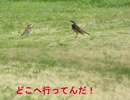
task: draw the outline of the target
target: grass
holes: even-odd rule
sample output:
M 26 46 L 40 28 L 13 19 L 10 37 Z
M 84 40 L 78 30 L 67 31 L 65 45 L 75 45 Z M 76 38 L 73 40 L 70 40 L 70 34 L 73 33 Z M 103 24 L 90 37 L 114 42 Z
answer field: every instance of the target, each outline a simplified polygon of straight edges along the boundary
M 0 100 L 57 100 L 121 100 L 125 98 L 125 100 L 129 100 L 130 86 L 130 53 L 129 55 L 130 47 L 130 34 L 129 30 L 130 26 L 130 13 L 129 2 L 125 1 L 121 1 L 116 4 L 116 0 L 112 2 L 109 0 L 110 3 L 103 3 L 106 1 L 95 2 L 92 0 L 88 0 L 88 2 L 83 1 L 79 1 L 75 2 L 73 1 L 41 2 L 29 2 L 24 1 L 14 2 L 3 2 L 1 0 L 0 19 L 0 81 L 1 79 L 0 87 L 1 85 L 0 94 Z M 51 94 L 46 96 L 38 93 L 34 93 L 30 95 L 26 95 L 24 91 L 26 91 L 26 86 L 31 86 L 33 90 L 35 87 L 41 88 L 44 86 L 49 86 L 53 88 L 60 88 L 66 86 L 70 88 L 74 85 L 77 89 L 80 86 L 87 86 L 87 95 L 75 95 L 69 94 L 65 95 L 61 93 L 56 95 L 51 92 Z M 91 34 L 90 36 L 86 35 L 86 36 L 79 35 L 77 39 L 74 38 L 76 34 L 75 34 L 71 28 L 71 23 L 69 22 L 71 19 L 75 20 L 83 29 Z M 26 27 L 29 22 L 33 24 L 33 33 L 22 37 L 20 36 Z M 17 87 L 22 85 L 25 87 L 21 96 L 16 94 Z M 89 87 L 93 87 L 93 94 L 89 94 Z

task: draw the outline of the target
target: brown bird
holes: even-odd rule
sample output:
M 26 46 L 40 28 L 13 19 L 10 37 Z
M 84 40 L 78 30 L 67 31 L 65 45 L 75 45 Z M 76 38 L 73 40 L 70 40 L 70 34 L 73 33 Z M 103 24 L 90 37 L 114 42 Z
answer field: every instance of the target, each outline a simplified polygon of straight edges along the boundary
M 73 30 L 77 33 L 76 34 L 75 38 L 77 38 L 79 32 L 80 33 L 83 35 L 85 34 L 83 33 L 90 35 L 90 34 L 81 29 L 76 23 L 75 21 L 71 20 L 70 22 L 74 23 L 71 25 Z
M 32 30 L 32 24 L 28 24 L 27 28 L 24 30 L 23 34 L 20 35 L 23 36 L 25 34 L 29 34 Z

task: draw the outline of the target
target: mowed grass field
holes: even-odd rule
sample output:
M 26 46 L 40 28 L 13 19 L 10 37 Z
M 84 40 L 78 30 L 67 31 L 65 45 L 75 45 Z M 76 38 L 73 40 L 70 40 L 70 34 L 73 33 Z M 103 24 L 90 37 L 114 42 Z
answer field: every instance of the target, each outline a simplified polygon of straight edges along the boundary
M 125 6 L 111 7 L 99 7 L 95 5 L 87 4 L 85 2 L 77 1 L 76 2 L 72 1 L 65 2 L 61 1 L 55 2 L 21 2 L 1 2 L 0 13 L 0 81 L 0 100 L 130 100 L 130 33 L 130 5 Z M 57 88 L 68 87 L 67 94 L 63 94 L 61 90 L 59 94 L 54 94 L 52 90 L 49 95 L 43 95 L 45 94 L 32 91 L 36 88 L 42 89 L 45 86 L 50 86 L 52 89 Z M 71 25 L 70 20 L 75 20 L 79 26 L 91 34 L 90 36 L 86 35 L 84 36 L 79 34 L 78 38 L 75 38 L 75 32 L 71 29 Z M 70 94 L 69 91 L 73 86 L 77 89 L 81 86 L 87 86 L 86 90 L 87 94 Z M 21 35 L 29 22 L 33 25 L 33 31 L 31 34 L 22 36 Z M 24 88 L 21 95 L 17 94 L 16 93 L 18 86 L 24 86 Z M 26 91 L 34 92 L 31 94 L 26 94 Z M 93 89 L 91 95 L 89 88 L 92 87 Z M 27 85 L 31 87 L 31 89 L 26 89 Z

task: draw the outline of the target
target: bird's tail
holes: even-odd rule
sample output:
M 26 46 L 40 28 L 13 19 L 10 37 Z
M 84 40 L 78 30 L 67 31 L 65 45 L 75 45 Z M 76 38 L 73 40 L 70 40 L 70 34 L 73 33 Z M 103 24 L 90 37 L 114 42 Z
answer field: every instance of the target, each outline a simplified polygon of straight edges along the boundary
M 23 34 L 25 33 L 21 34 L 21 36 L 25 35 Z
M 83 32 L 89 35 L 90 35 L 90 34 L 86 32 L 83 30 Z
M 89 33 L 85 32 L 86 34 L 91 35 Z

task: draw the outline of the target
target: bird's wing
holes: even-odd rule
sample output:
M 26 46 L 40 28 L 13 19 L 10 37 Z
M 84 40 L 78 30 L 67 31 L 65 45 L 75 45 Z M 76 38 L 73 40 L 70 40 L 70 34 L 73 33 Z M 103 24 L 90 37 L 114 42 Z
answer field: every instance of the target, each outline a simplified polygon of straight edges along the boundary
M 29 28 L 26 28 L 23 32 L 23 34 L 27 33 L 27 29 Z
M 80 33 L 83 34 L 83 32 L 81 28 L 77 25 L 75 25 L 75 30 Z
M 89 35 L 91 35 L 85 31 L 78 26 L 77 28 L 79 28 L 80 33 L 83 32 L 81 33 L 85 33 Z

